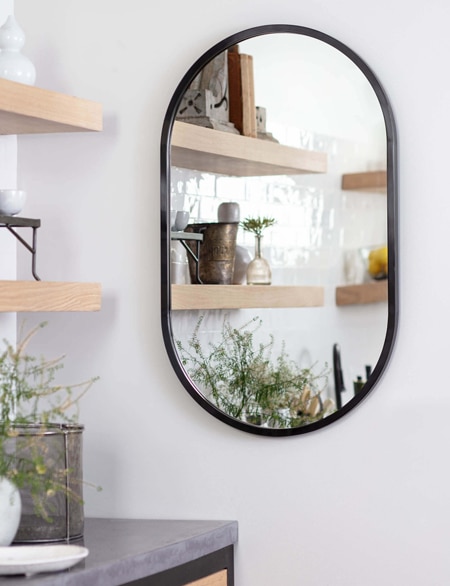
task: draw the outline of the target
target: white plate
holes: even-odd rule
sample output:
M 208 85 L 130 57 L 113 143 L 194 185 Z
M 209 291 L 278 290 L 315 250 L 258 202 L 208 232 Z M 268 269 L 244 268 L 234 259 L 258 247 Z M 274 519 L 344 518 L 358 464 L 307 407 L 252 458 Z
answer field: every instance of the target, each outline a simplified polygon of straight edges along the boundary
M 32 545 L 0 547 L 0 575 L 5 575 L 24 574 L 28 575 L 43 572 L 52 572 L 66 569 L 74 565 L 86 557 L 89 553 L 87 548 L 81 546 L 60 544 L 62 545 Z

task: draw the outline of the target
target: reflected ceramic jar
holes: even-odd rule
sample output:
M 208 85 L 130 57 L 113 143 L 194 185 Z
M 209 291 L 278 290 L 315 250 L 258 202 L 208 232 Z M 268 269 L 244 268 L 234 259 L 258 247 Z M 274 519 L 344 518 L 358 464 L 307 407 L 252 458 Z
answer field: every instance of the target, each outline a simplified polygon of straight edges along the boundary
M 218 221 L 225 223 L 238 223 L 240 220 L 240 208 L 238 202 L 224 202 L 219 205 L 218 210 Z

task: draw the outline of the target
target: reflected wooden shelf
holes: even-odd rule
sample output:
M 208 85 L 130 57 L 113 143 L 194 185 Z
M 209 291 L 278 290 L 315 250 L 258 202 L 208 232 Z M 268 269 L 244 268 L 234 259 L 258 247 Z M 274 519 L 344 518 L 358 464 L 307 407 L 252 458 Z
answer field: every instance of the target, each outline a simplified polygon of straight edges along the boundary
M 232 309 L 255 308 L 280 308 L 319 307 L 324 305 L 324 291 L 322 287 L 310 286 L 280 286 L 272 285 L 268 286 L 226 285 L 172 285 L 172 309 L 177 310 L 206 309 Z
M 62 312 L 77 311 L 98 311 L 101 307 L 101 284 L 95 283 L 55 282 L 33 281 L 0 281 L 0 312 L 17 312 L 58 311 Z
M 381 281 L 375 281 L 368 283 L 352 285 L 340 286 L 336 288 L 336 306 L 367 304 L 388 301 L 388 281 L 386 279 Z
M 387 171 L 369 171 L 371 172 L 366 172 L 347 174 L 342 175 L 342 189 L 344 190 L 361 191 L 379 193 L 386 193 L 387 187 Z
M 294 175 L 310 173 L 325 173 L 327 169 L 327 157 L 326 153 L 305 150 L 278 144 L 271 141 L 258 139 L 211 129 L 192 124 L 176 121 L 174 124 L 171 143 L 171 161 L 174 166 L 200 171 L 242 177 L 280 175 Z
M 0 79 L 0 134 L 5 135 L 92 131 L 100 131 L 102 127 L 102 107 L 99 103 L 19 83 L 4 79 Z

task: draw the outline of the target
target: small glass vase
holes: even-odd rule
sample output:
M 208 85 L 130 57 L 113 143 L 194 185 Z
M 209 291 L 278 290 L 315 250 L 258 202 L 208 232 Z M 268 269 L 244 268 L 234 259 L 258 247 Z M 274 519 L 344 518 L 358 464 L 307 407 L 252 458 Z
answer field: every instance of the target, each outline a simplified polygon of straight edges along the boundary
M 271 269 L 267 260 L 262 257 L 261 250 L 262 235 L 255 235 L 255 257 L 249 264 L 247 268 L 247 285 L 271 285 Z

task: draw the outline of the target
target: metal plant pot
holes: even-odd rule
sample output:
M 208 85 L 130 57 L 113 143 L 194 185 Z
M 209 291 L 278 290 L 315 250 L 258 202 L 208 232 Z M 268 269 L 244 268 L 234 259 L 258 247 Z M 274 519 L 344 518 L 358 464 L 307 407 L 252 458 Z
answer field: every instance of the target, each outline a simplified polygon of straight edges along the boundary
M 62 477 L 62 489 L 49 496 L 45 495 L 47 508 L 50 519 L 46 520 L 36 514 L 35 507 L 29 489 L 20 489 L 22 504 L 22 514 L 20 524 L 13 543 L 44 542 L 61 541 L 83 537 L 84 525 L 82 451 L 82 434 L 84 426 L 76 424 L 31 424 L 16 427 L 17 435 L 9 440 L 11 442 L 10 449 L 26 457 L 26 451 L 37 448 L 44 457 L 45 467 L 48 474 L 56 474 L 65 471 Z

